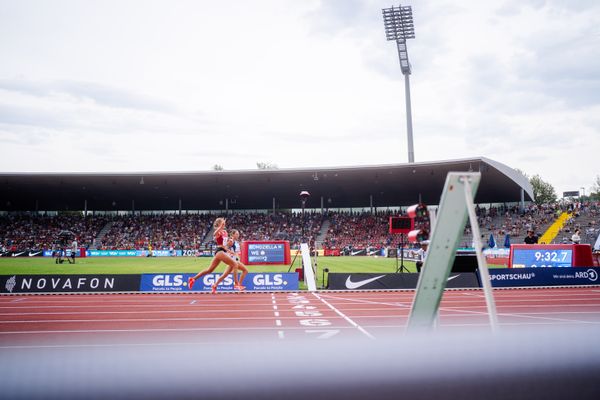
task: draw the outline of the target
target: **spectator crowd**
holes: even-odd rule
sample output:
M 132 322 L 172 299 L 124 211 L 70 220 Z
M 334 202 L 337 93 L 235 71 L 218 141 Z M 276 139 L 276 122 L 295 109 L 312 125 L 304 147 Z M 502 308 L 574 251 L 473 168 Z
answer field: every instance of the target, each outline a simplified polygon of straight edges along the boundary
M 0 250 L 23 249 L 53 249 L 60 231 L 67 230 L 72 231 L 81 247 L 104 249 L 167 249 L 198 250 L 212 243 L 212 224 L 217 214 L 181 214 L 98 216 L 65 215 L 51 216 L 24 214 L 0 216 Z M 397 247 L 402 239 L 400 235 L 389 233 L 389 218 L 398 214 L 392 211 L 362 212 L 341 212 L 328 211 L 324 213 L 306 211 L 305 213 L 277 212 L 236 212 L 227 214 L 227 230 L 236 229 L 240 231 L 242 240 L 287 240 L 293 248 L 305 240 L 320 248 L 346 250 L 391 247 Z M 577 203 L 568 205 L 529 205 L 523 212 L 517 207 L 477 207 L 476 212 L 483 237 L 492 234 L 499 238 L 508 233 L 513 239 L 512 243 L 521 243 L 530 228 L 540 235 L 564 211 L 572 212 L 574 216 L 567 222 L 558 238 L 571 238 L 577 228 L 581 243 L 589 243 L 595 241 L 599 233 L 600 207 L 599 203 Z M 469 242 L 470 228 L 467 222 L 462 243 Z
M 81 247 L 87 247 L 91 246 L 95 238 L 108 221 L 107 217 L 85 217 L 78 215 L 42 216 L 36 215 L 10 215 L 0 217 L 0 248 L 9 250 L 28 249 L 52 249 L 57 242 L 59 233 L 66 230 L 74 233 Z

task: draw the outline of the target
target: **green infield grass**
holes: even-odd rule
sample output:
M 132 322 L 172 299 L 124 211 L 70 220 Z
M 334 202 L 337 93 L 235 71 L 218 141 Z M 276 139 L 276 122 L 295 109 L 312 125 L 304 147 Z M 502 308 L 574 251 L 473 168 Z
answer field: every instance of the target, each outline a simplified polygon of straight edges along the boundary
M 101 257 L 77 258 L 75 264 L 68 264 L 65 260 L 64 264 L 56 264 L 53 258 L 18 258 L 0 258 L 0 275 L 62 274 L 131 274 L 154 273 L 194 273 L 207 268 L 212 258 L 207 257 L 161 257 L 153 258 L 130 257 L 107 258 Z M 317 257 L 317 284 L 322 286 L 323 269 L 327 268 L 330 272 L 371 273 L 396 273 L 396 259 L 392 258 L 361 256 L 348 257 Z M 248 267 L 250 272 L 287 272 L 290 266 L 286 265 L 253 265 Z M 404 261 L 404 266 L 411 272 L 416 272 L 415 262 Z M 298 256 L 291 268 L 292 272 L 301 266 L 301 260 Z M 218 273 L 224 271 L 226 265 L 222 264 L 214 271 Z
M 64 264 L 56 264 L 53 258 L 18 258 L 0 258 L 0 275 L 24 275 L 81 274 L 132 274 L 155 273 L 195 273 L 207 268 L 212 258 L 206 257 L 158 257 L 154 258 L 134 257 L 117 257 L 113 258 L 103 257 L 77 258 L 75 264 L 68 264 L 65 260 Z M 317 257 L 317 285 L 322 287 L 323 271 L 326 267 L 330 272 L 351 273 L 396 273 L 397 263 L 396 258 L 389 258 L 365 256 Z M 297 257 L 291 267 L 287 265 L 256 265 L 248 266 L 250 272 L 282 272 L 293 271 L 301 266 L 301 258 Z M 404 260 L 404 266 L 411 272 L 416 272 L 415 262 Z M 225 265 L 221 264 L 214 272 L 219 273 L 225 271 Z M 503 268 L 504 266 L 489 265 L 490 268 Z M 300 283 L 300 288 L 305 289 L 304 284 Z

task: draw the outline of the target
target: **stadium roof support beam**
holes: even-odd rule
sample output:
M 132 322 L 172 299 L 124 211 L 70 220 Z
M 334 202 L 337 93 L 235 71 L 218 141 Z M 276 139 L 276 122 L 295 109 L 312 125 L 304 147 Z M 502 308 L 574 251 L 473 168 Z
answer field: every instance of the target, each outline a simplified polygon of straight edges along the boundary
M 34 173 L 0 173 L 0 212 L 24 212 L 35 211 L 35 201 L 38 201 L 38 211 L 85 211 L 87 203 L 87 211 L 129 211 L 134 198 L 137 212 L 156 210 L 178 210 L 177 199 L 185 197 L 186 203 L 185 209 L 202 210 L 223 210 L 225 197 L 229 198 L 235 210 L 298 209 L 297 188 L 307 189 L 317 199 L 323 196 L 325 208 L 362 208 L 369 205 L 369 196 L 373 195 L 373 206 L 405 206 L 419 201 L 433 205 L 439 200 L 446 174 L 451 171 L 481 171 L 482 182 L 477 194 L 476 203 L 504 202 L 517 203 L 523 200 L 520 189 L 524 190 L 525 201 L 534 200 L 533 190 L 527 178 L 507 165 L 482 157 L 464 159 L 400 164 L 345 167 L 326 167 L 317 169 L 321 178 L 318 183 L 313 180 L 314 169 L 284 169 L 268 171 L 259 171 L 153 172 L 144 173 L 145 185 L 139 185 L 139 174 L 121 173 Z M 68 195 L 57 196 L 58 190 Z M 233 200 L 228 190 L 236 193 Z M 258 186 L 266 190 L 255 190 Z

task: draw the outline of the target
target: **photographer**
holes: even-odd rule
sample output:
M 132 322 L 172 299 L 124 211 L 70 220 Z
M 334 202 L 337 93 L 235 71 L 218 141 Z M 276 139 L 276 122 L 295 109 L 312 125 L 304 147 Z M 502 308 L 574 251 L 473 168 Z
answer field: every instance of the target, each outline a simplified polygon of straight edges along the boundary
M 55 261 L 57 264 L 61 264 L 65 261 L 63 257 L 67 257 L 67 250 L 71 241 L 76 245 L 75 237 L 73 233 L 69 231 L 61 231 L 59 234 L 57 239 L 55 243 L 57 247 L 57 257 Z M 73 261 L 67 259 L 70 263 L 74 262 L 74 253 L 72 252 Z
M 420 242 L 421 246 L 419 250 L 417 250 L 416 254 L 418 258 L 416 262 L 416 268 L 418 273 L 420 273 L 426 257 L 427 256 L 427 252 L 430 241 L 428 240 L 424 240 Z
M 72 262 L 74 265 L 75 261 L 76 253 L 79 251 L 78 246 L 77 238 L 76 237 L 73 240 L 72 244 L 71 242 L 71 256 Z

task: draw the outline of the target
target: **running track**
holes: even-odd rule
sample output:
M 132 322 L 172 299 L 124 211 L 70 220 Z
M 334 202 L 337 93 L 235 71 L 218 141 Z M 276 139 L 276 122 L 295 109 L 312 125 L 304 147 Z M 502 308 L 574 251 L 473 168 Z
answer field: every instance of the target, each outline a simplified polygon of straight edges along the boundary
M 305 292 L 194 294 L 112 294 L 90 295 L 22 295 L 0 296 L 0 348 L 86 347 L 181 344 L 211 344 L 239 339 L 239 343 L 251 336 L 259 340 L 327 340 L 382 337 L 401 334 L 405 331 L 414 291 L 360 292 L 332 292 L 324 291 L 313 294 Z M 600 327 L 600 287 L 560 288 L 494 290 L 500 328 L 554 326 L 558 327 L 589 326 Z M 438 330 L 477 329 L 490 330 L 483 292 L 479 290 L 453 290 L 445 292 L 441 306 Z

